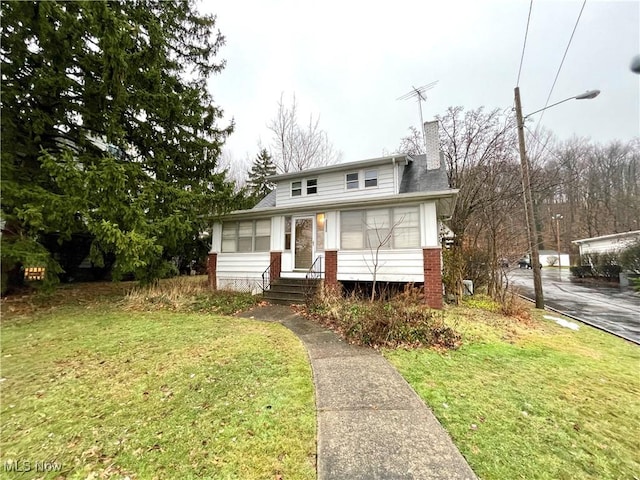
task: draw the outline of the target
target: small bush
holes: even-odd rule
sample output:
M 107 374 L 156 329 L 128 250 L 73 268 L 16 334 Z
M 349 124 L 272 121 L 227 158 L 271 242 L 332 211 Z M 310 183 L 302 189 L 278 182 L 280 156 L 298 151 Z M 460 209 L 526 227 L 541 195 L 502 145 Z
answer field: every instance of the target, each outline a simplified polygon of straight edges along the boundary
M 620 257 L 619 260 L 621 265 L 624 269 L 628 271 L 636 274 L 640 274 L 640 241 L 639 239 L 620 253 Z
M 374 347 L 409 347 L 434 346 L 450 349 L 458 348 L 462 336 L 451 328 L 445 325 L 443 317 L 425 306 L 421 290 L 415 289 L 408 289 L 388 301 L 377 301 L 371 302 L 357 299 L 353 297 L 346 299 L 333 295 L 319 297 L 309 308 L 309 312 L 322 323 L 336 330 L 349 342 Z
M 587 265 L 584 265 L 580 266 L 574 266 L 570 267 L 570 271 L 573 277 L 584 278 L 593 276 L 593 274 L 591 266 Z

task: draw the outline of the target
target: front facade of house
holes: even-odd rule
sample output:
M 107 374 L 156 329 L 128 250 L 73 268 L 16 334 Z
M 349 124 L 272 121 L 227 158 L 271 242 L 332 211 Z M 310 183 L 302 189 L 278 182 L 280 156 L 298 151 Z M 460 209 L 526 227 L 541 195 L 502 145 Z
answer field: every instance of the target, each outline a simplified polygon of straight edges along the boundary
M 449 188 L 437 145 L 437 124 L 428 124 L 432 147 L 424 156 L 396 155 L 273 176 L 276 189 L 252 209 L 233 212 L 213 225 L 212 246 L 209 258 L 209 277 L 212 288 L 260 290 L 263 286 L 280 277 L 323 277 L 325 286 L 331 288 L 343 282 L 391 282 L 424 284 L 428 304 L 436 309 L 442 306 L 441 252 L 440 231 L 442 219 L 451 216 L 457 191 Z
M 573 241 L 571 242 L 579 246 L 580 256 L 588 254 L 613 253 L 621 251 L 630 246 L 635 242 L 640 241 L 640 230 L 632 231 L 583 239 Z

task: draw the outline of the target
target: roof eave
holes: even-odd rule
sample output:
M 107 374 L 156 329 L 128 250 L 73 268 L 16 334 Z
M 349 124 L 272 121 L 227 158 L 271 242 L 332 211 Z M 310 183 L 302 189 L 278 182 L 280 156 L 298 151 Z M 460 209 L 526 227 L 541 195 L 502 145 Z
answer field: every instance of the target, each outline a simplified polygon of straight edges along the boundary
M 342 163 L 309 169 L 302 171 L 293 172 L 274 175 L 266 178 L 272 182 L 276 182 L 289 179 L 298 178 L 323 173 L 364 168 L 368 166 L 378 165 L 388 163 L 394 163 L 400 160 L 404 160 L 405 163 L 413 160 L 409 155 L 403 154 L 394 155 L 356 161 L 354 162 Z
M 254 218 L 264 216 L 271 216 L 323 210 L 338 210 L 357 207 L 362 208 L 362 198 L 350 200 L 338 202 L 331 200 L 309 204 L 280 206 L 257 209 L 243 210 L 233 211 L 224 217 L 225 220 L 230 220 L 246 218 Z M 377 198 L 367 199 L 366 207 L 370 207 L 399 204 L 415 201 L 423 201 L 434 200 L 438 201 L 439 216 L 444 217 L 448 217 L 453 213 L 453 209 L 455 205 L 455 199 L 459 191 L 456 189 L 447 189 L 447 190 L 428 192 L 416 192 L 386 196 Z

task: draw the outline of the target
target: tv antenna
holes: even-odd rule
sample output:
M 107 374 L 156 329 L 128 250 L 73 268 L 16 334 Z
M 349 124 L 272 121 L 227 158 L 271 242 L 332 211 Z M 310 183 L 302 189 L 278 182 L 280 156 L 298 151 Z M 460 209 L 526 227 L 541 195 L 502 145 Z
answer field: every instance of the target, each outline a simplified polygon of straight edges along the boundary
M 422 102 L 426 101 L 427 97 L 425 92 L 435 87 L 438 82 L 437 80 L 426 85 L 419 87 L 412 86 L 412 90 L 409 92 L 397 98 L 397 100 L 408 100 L 412 98 L 416 98 L 418 102 L 420 115 L 420 121 L 421 129 L 423 136 L 423 140 L 425 147 L 425 152 L 427 147 L 426 144 L 426 136 L 424 126 L 423 116 L 422 109 Z

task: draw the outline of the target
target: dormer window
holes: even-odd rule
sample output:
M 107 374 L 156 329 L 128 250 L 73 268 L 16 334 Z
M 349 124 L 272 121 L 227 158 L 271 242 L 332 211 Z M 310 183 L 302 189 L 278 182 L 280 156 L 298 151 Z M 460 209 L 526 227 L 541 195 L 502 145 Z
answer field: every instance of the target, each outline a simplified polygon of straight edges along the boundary
M 352 173 L 347 173 L 346 176 L 346 186 L 347 190 L 358 189 L 359 187 L 359 176 L 358 172 L 354 172 Z
M 295 182 L 291 182 L 291 195 L 292 197 L 301 196 L 302 194 L 302 181 L 293 181 Z
M 365 180 L 365 188 L 376 187 L 377 187 L 377 170 L 369 170 L 365 172 L 364 176 Z
M 306 181 L 307 189 L 307 195 L 317 194 L 317 179 L 309 179 Z

